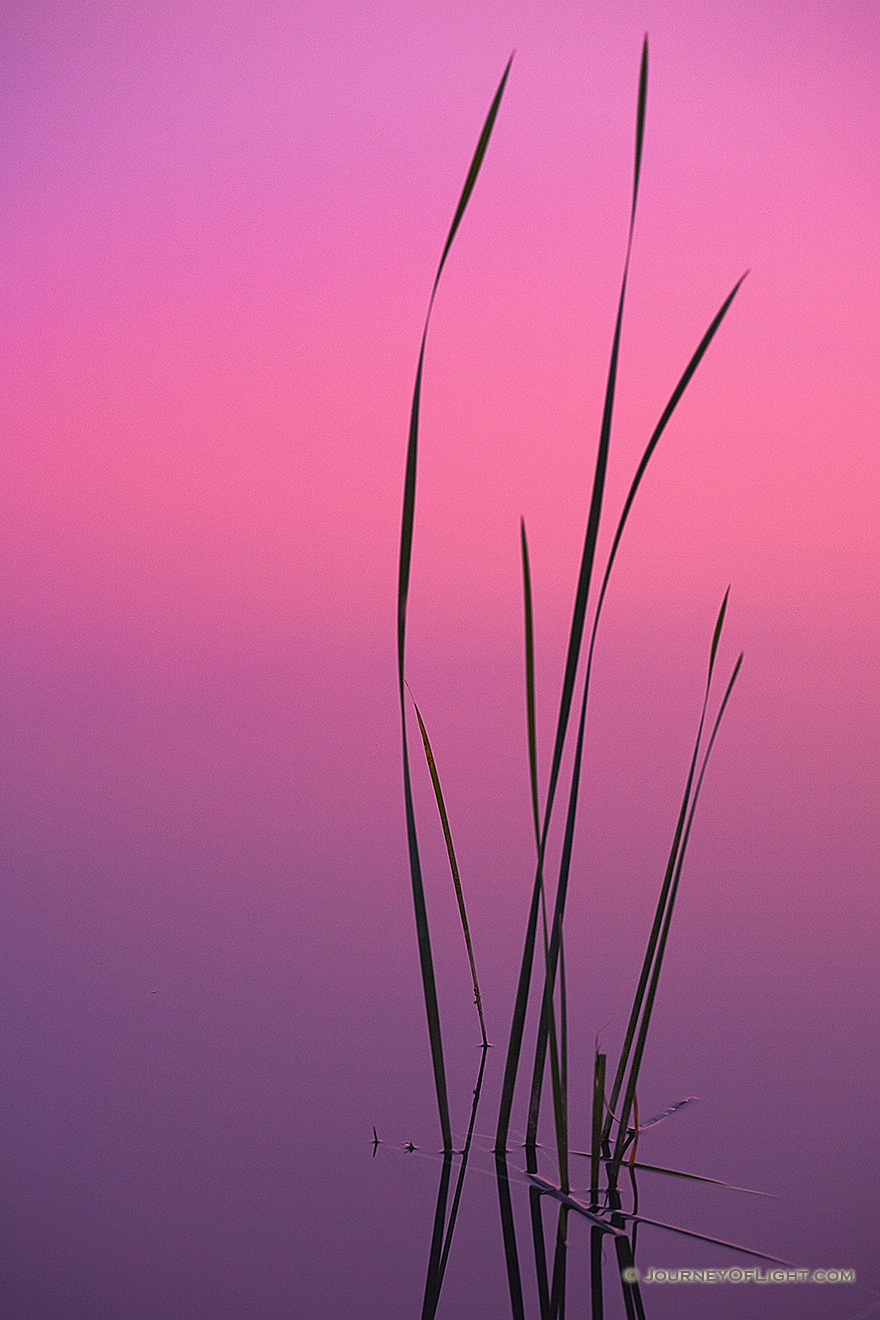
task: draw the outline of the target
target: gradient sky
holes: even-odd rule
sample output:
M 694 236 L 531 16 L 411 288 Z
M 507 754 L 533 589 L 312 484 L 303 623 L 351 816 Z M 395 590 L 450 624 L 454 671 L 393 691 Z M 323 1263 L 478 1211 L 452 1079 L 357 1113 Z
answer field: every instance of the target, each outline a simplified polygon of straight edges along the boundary
M 878 965 L 879 575 L 880 13 L 872 3 L 525 3 L 240 3 L 7 4 L 0 60 L 0 431 L 4 895 L 0 939 L 6 1094 L 5 1320 L 94 1315 L 134 1318 L 410 1315 L 410 1283 L 376 1269 L 409 1212 L 368 1231 L 351 1206 L 376 1194 L 358 1144 L 373 1123 L 435 1141 L 406 864 L 394 691 L 394 599 L 407 419 L 427 294 L 478 132 L 509 53 L 517 51 L 489 154 L 440 286 L 428 349 L 410 611 L 409 674 L 440 760 L 490 992 L 491 1035 L 504 1038 L 529 882 L 518 527 L 527 518 L 535 589 L 542 766 L 547 764 L 625 244 L 640 43 L 650 34 L 649 118 L 607 494 L 616 510 L 650 431 L 697 342 L 735 280 L 751 271 L 666 435 L 637 501 L 604 619 L 572 943 L 598 951 L 572 974 L 586 1042 L 624 1006 L 680 792 L 715 611 L 731 583 L 724 665 L 743 649 L 747 659 L 707 786 L 669 968 L 651 1080 L 657 1108 L 689 1092 L 709 1095 L 663 1157 L 789 1198 L 758 1225 L 770 1249 L 877 1275 L 876 1030 L 871 1024 Z M 439 842 L 426 826 L 440 977 L 452 1042 L 471 1042 L 469 994 Z M 775 1315 L 851 1317 L 871 1297 L 774 1298 Z M 369 1278 L 352 1301 L 322 1254 L 329 1240 Z M 298 1177 L 323 1186 L 307 1215 L 294 1192 Z M 453 1073 L 460 1100 L 470 1088 L 471 1054 Z M 317 1172 L 331 1131 L 339 1153 Z

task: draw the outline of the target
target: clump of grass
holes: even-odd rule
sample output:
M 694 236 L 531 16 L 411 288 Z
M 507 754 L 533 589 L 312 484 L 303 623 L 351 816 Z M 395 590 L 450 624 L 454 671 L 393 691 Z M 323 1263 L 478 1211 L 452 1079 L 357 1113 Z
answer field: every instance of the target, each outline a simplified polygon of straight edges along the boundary
M 542 808 L 538 773 L 532 592 L 526 525 L 521 524 L 529 783 L 535 844 L 535 870 L 504 1068 L 494 1146 L 498 1172 L 503 1234 L 515 1317 L 523 1311 L 506 1164 L 511 1115 L 519 1073 L 540 926 L 543 957 L 529 1096 L 525 1151 L 533 1201 L 533 1227 L 543 1315 L 559 1315 L 564 1293 L 566 1224 L 569 1212 L 587 1217 L 591 1225 L 592 1313 L 598 1317 L 602 1309 L 601 1248 L 606 1235 L 612 1238 L 621 1272 L 632 1268 L 637 1222 L 649 1222 L 637 1214 L 636 1170 L 643 1168 L 700 1181 L 699 1177 L 636 1162 L 637 1146 L 641 1128 L 638 1117 L 637 1086 L 692 824 L 708 761 L 743 658 L 737 658 L 712 720 L 708 714 L 728 595 L 726 591 L 712 633 L 707 677 L 690 766 L 621 1052 L 606 1096 L 607 1057 L 596 1049 L 591 1100 L 588 1202 L 572 1196 L 569 1175 L 566 1009 L 563 930 L 579 804 L 589 694 L 598 627 L 615 560 L 635 498 L 660 439 L 745 278 L 740 277 L 721 304 L 686 365 L 645 446 L 618 518 L 601 578 L 595 572 L 611 442 L 623 321 L 639 191 L 647 105 L 648 38 L 642 48 L 637 100 L 633 182 L 628 231 L 583 548 L 578 572 L 548 780 Z M 398 595 L 398 671 L 403 752 L 404 792 L 410 870 L 422 982 L 445 1162 L 451 1156 L 452 1142 L 440 1021 L 416 825 L 407 737 L 405 655 L 408 589 L 414 528 L 421 389 L 429 326 L 440 278 L 481 168 L 510 73 L 511 57 L 491 102 L 436 271 L 423 328 L 411 408 L 402 517 Z M 444 837 L 468 955 L 485 1056 L 488 1040 L 461 880 L 437 767 L 422 713 L 413 702 Z M 559 1182 L 557 1186 L 538 1174 L 536 1151 L 548 1053 Z M 573 735 L 573 750 L 558 869 L 549 896 L 545 864 L 565 751 Z M 539 1197 L 552 1196 L 560 1205 L 552 1278 L 546 1267 Z M 433 1278 L 441 1281 L 450 1243 L 443 1229 L 445 1194 L 438 1199 Z M 643 1314 L 637 1284 L 623 1280 L 624 1300 L 630 1318 Z M 623 1211 L 620 1186 L 624 1171 L 633 1189 L 633 1210 Z M 580 698 L 576 728 L 571 726 L 579 682 Z

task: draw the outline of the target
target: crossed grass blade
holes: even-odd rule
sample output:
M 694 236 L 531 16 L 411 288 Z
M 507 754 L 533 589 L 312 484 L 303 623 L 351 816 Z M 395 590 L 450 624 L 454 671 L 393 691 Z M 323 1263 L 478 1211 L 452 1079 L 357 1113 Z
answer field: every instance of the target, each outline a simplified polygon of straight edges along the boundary
M 482 129 L 440 259 L 429 299 L 419 353 L 411 410 L 404 484 L 397 603 L 398 684 L 401 724 L 405 807 L 409 861 L 420 965 L 441 1131 L 444 1150 L 452 1150 L 452 1139 L 439 1013 L 414 807 L 407 740 L 405 690 L 405 645 L 408 595 L 414 526 L 420 403 L 425 352 L 431 315 L 442 270 L 479 174 L 504 91 L 512 62 L 511 55 L 497 89 Z

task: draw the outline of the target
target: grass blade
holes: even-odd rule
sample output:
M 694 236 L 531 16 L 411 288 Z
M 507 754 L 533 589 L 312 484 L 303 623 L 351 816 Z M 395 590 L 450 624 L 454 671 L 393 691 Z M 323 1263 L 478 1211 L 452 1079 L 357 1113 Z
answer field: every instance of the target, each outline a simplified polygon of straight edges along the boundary
M 748 272 L 745 272 L 731 290 L 697 347 L 676 386 L 650 438 L 640 461 L 626 498 L 613 539 L 597 602 L 591 634 L 587 665 L 587 682 L 591 671 L 598 623 L 616 555 L 631 508 L 645 472 L 660 439 L 690 381 L 729 309 Z
M 397 600 L 398 679 L 402 740 L 405 810 L 410 871 L 421 973 L 442 1138 L 445 1150 L 452 1150 L 452 1141 L 439 1012 L 421 867 L 411 782 L 406 726 L 405 681 L 405 652 L 406 614 L 411 562 L 414 524 L 420 403 L 424 361 L 429 323 L 441 273 L 480 170 L 511 66 L 512 55 L 494 97 L 477 145 L 442 253 L 430 295 L 420 347 L 411 410 L 404 484 Z
M 469 926 L 457 862 L 449 822 L 434 756 L 422 715 L 417 704 L 413 701 L 443 830 L 452 877 L 462 925 L 473 985 L 474 998 L 479 1018 L 483 1048 L 488 1046 L 483 1010 Z

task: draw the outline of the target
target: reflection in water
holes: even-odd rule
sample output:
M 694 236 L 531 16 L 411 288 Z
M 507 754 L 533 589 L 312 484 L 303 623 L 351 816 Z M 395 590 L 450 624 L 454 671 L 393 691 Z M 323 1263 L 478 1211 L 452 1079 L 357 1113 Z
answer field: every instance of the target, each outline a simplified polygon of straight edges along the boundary
M 452 1171 L 453 1152 L 449 1150 L 444 1151 L 434 1222 L 422 1313 L 422 1320 L 427 1320 L 435 1314 L 439 1299 L 460 1203 L 483 1082 L 488 1047 L 485 1043 L 481 1048 L 481 1061 L 474 1092 L 474 1096 L 466 1139 L 461 1154 L 461 1162 L 452 1203 L 447 1222 L 446 1207 Z
M 644 1320 L 645 1312 L 636 1260 L 637 1235 L 640 1224 L 647 1224 L 675 1235 L 719 1246 L 765 1261 L 786 1266 L 779 1258 L 639 1214 L 638 1168 L 718 1185 L 718 1181 L 638 1163 L 634 1158 L 639 1133 L 631 1131 L 626 1146 L 631 1155 L 623 1166 L 631 1195 L 631 1209 L 624 1208 L 622 1193 L 617 1183 L 598 1192 L 595 1175 L 587 1201 L 537 1172 L 537 1151 L 526 1146 L 526 1168 L 509 1168 L 507 1151 L 493 1151 L 503 1250 L 512 1320 L 527 1320 L 526 1295 L 533 1277 L 540 1320 L 563 1320 L 566 1314 L 569 1219 L 574 1214 L 589 1224 L 589 1320 L 602 1320 L 613 1297 L 619 1296 L 627 1320 Z M 438 1309 L 474 1142 L 475 1127 L 485 1074 L 487 1049 L 483 1046 L 466 1137 L 461 1150 L 440 1153 L 440 1172 L 420 1320 L 433 1320 Z M 530 1239 L 527 1247 L 517 1232 L 514 1198 L 521 1196 L 527 1190 Z M 654 1126 L 685 1106 L 679 1102 L 660 1115 L 656 1115 L 639 1130 Z M 606 1170 L 613 1160 L 606 1147 L 599 1162 Z M 544 1222 L 548 1202 L 556 1202 L 556 1215 Z M 615 1252 L 612 1257 L 605 1249 L 609 1238 Z M 380 1143 L 374 1129 L 373 1154 Z M 589 1152 L 572 1151 L 572 1155 L 589 1156 Z

